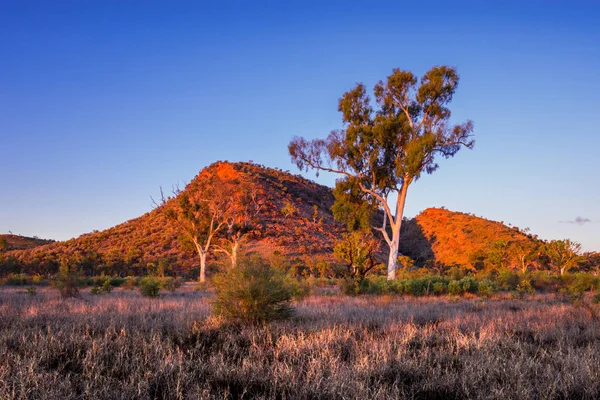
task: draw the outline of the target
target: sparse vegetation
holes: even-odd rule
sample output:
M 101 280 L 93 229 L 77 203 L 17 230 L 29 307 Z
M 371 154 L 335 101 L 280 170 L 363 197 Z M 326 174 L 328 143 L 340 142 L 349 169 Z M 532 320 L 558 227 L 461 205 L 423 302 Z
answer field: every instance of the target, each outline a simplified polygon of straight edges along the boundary
M 600 325 L 594 316 L 599 307 L 582 308 L 547 295 L 537 295 L 529 300 L 498 299 L 494 300 L 464 299 L 450 300 L 445 297 L 372 297 L 314 296 L 296 304 L 296 317 L 290 321 L 276 321 L 267 326 L 230 324 L 210 317 L 210 296 L 184 287 L 178 294 L 167 294 L 156 300 L 147 300 L 135 292 L 117 290 L 105 296 L 87 297 L 88 301 L 64 302 L 50 289 L 42 287 L 36 297 L 18 295 L 19 288 L 1 288 L 0 293 L 0 398 L 122 399 L 131 398 L 259 398 L 272 399 L 337 398 L 410 399 L 419 398 L 470 399 L 594 399 L 600 397 L 600 350 L 596 344 L 600 337 Z

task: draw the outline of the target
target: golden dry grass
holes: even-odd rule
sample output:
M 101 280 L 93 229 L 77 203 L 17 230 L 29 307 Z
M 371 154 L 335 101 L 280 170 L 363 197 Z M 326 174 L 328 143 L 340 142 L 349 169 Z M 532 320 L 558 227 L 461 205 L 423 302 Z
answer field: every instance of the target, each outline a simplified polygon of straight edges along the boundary
M 13 288 L 0 288 L 0 399 L 169 399 L 198 398 L 337 399 L 394 398 L 419 399 L 592 399 L 600 397 L 600 329 L 595 306 L 574 306 L 548 296 L 528 300 L 496 299 L 482 301 L 478 299 L 313 296 L 298 304 L 296 319 L 267 326 L 243 326 L 227 324 L 210 317 L 210 295 L 187 287 L 156 300 L 142 298 L 137 292 L 116 290 L 111 295 L 93 296 L 83 293 L 83 300 L 62 300 L 52 289 L 44 289 L 36 296 L 28 296 Z

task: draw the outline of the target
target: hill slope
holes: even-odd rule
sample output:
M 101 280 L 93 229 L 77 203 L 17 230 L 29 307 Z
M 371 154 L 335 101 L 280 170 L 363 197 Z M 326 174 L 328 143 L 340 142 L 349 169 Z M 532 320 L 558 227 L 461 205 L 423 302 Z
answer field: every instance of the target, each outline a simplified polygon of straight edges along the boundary
M 403 227 L 400 250 L 404 254 L 416 260 L 418 264 L 424 264 L 428 259 L 448 266 L 457 265 L 468 266 L 473 264 L 473 255 L 487 252 L 495 245 L 514 246 L 515 243 L 521 243 L 530 246 L 539 241 L 532 236 L 524 233 L 516 227 L 508 227 L 502 223 L 464 213 L 435 208 L 430 208 L 423 211 L 413 219 L 405 221 Z M 508 254 L 507 265 L 518 265 L 515 254 Z
M 35 237 L 30 237 L 18 235 L 10 234 L 0 234 L 0 251 L 4 251 L 19 250 L 29 249 L 55 242 L 52 240 L 42 239 Z

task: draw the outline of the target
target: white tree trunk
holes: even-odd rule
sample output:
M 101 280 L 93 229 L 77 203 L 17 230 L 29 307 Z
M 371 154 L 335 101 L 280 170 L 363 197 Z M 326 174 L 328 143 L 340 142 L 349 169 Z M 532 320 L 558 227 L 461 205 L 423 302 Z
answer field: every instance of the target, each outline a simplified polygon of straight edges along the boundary
M 194 241 L 195 246 L 200 259 L 200 265 L 199 282 L 203 283 L 205 280 L 206 261 L 207 253 L 200 245 L 198 242 Z
M 207 253 L 205 252 L 201 252 L 200 257 L 200 267 L 199 282 L 203 283 L 204 282 L 205 282 L 206 259 Z
M 236 268 L 237 264 L 237 255 L 239 247 L 239 242 L 238 240 L 234 240 L 232 244 L 231 255 L 230 255 L 232 266 L 232 268 Z
M 406 199 L 407 191 L 410 181 L 406 180 L 403 184 L 402 188 L 398 194 L 395 216 L 392 221 L 390 217 L 390 225 L 392 229 L 392 236 L 391 241 L 389 244 L 390 249 L 387 270 L 387 280 L 395 280 L 396 276 L 397 263 L 401 228 L 405 203 Z
M 399 236 L 393 235 L 392 242 L 390 246 L 390 250 L 388 263 L 387 270 L 387 280 L 396 280 L 396 273 L 398 253 L 399 241 Z

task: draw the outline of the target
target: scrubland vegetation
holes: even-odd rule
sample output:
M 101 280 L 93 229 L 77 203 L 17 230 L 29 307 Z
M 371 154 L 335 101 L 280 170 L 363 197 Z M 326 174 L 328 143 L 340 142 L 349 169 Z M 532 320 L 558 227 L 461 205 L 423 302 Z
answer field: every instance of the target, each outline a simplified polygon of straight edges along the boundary
M 590 304 L 587 298 L 579 306 L 554 295 L 535 295 L 522 300 L 499 294 L 489 299 L 448 297 L 314 295 L 294 304 L 296 312 L 294 319 L 267 324 L 234 324 L 210 316 L 212 295 L 187 285 L 174 292 L 165 292 L 159 299 L 144 298 L 137 291 L 118 289 L 102 296 L 91 296 L 87 289 L 81 291 L 81 299 L 63 300 L 52 288 L 39 288 L 37 296 L 28 296 L 19 288 L 1 288 L 0 297 L 0 398 L 103 398 L 120 399 L 143 398 L 159 399 L 182 398 L 338 398 L 541 399 L 545 398 L 594 399 L 600 396 L 600 328 L 597 305 Z

